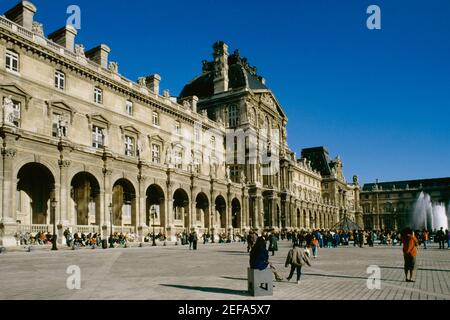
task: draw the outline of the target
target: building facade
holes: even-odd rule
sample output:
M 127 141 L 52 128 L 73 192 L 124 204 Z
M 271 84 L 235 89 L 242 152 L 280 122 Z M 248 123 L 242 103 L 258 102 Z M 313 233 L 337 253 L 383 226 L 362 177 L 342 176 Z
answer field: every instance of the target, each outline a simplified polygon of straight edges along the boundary
M 386 182 L 378 182 L 364 185 L 361 194 L 361 205 L 363 209 L 364 223 L 366 229 L 385 230 L 398 230 L 407 226 L 422 229 L 426 227 L 429 231 L 433 229 L 431 216 L 417 225 L 414 218 L 414 209 L 419 198 L 425 194 L 429 196 L 429 205 L 438 205 L 445 209 L 448 221 L 450 206 L 450 178 L 439 178 L 437 179 L 428 179 L 404 181 Z
M 167 89 L 160 94 L 160 75 L 141 76 L 136 83 L 120 75 L 118 62 L 109 61 L 110 48 L 103 44 L 89 50 L 76 43 L 77 30 L 69 25 L 45 36 L 43 24 L 33 21 L 37 8 L 29 1 L 23 1 L 0 17 L 0 95 L 2 107 L 2 123 L 0 133 L 2 140 L 0 245 L 15 245 L 15 232 L 48 231 L 51 225 L 56 224 L 61 242 L 63 230 L 68 227 L 74 232 L 97 232 L 106 237 L 111 231 L 137 234 L 141 238 L 154 228 L 172 239 L 178 231 L 197 229 L 201 233 L 228 233 L 267 228 L 331 228 L 345 213 L 356 219 L 360 213 L 358 180 L 348 185 L 342 173 L 342 162 L 329 162 L 334 166 L 328 175 L 323 175 L 306 156 L 298 160 L 287 144 L 286 126 L 288 119 L 281 106 L 265 82 L 237 51 L 230 55 L 226 43 L 218 42 L 213 45 L 213 61 L 204 61 L 202 74 L 186 85 L 179 97 L 172 97 Z

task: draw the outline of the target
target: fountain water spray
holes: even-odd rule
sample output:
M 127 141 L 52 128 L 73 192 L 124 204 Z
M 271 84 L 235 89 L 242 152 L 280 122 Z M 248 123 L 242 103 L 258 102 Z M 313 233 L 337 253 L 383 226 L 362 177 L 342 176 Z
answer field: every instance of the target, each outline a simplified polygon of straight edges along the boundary
M 433 203 L 429 194 L 421 192 L 414 206 L 412 220 L 412 227 L 415 229 L 426 229 L 437 230 L 441 228 L 448 229 L 448 222 L 447 213 L 450 209 L 450 203 L 447 211 L 444 203 Z

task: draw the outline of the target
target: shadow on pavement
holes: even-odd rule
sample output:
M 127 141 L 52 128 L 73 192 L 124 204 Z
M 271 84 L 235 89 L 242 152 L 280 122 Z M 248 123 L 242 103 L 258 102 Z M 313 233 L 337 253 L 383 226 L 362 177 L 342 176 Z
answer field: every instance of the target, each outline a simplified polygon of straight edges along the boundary
M 357 279 L 366 280 L 369 278 L 365 277 L 349 276 L 345 275 L 341 275 L 323 274 L 318 274 L 306 273 L 302 273 L 302 277 L 303 275 L 312 276 L 327 277 L 336 278 L 340 278 Z M 401 282 L 405 282 L 401 280 L 386 279 L 381 279 L 382 281 Z
M 418 270 L 421 271 L 428 271 L 445 272 L 450 272 L 450 270 L 446 269 L 436 269 L 420 268 L 419 266 Z M 384 266 L 380 266 L 381 269 L 399 269 L 403 270 L 405 268 L 403 267 Z
M 215 252 L 222 253 L 236 254 L 243 255 L 248 255 L 250 254 L 245 251 L 233 251 L 229 250 L 231 251 L 219 250 L 221 251 L 217 251 Z
M 247 278 L 241 278 L 233 277 L 225 276 L 220 277 L 222 278 L 232 280 L 238 280 L 247 281 Z
M 248 296 L 248 292 L 247 291 L 239 290 L 228 289 L 224 288 L 204 287 L 194 286 L 178 285 L 164 284 L 160 284 L 160 285 L 168 287 L 179 288 L 177 289 L 195 290 L 205 292 L 215 293 L 222 294 L 227 294 L 244 296 Z

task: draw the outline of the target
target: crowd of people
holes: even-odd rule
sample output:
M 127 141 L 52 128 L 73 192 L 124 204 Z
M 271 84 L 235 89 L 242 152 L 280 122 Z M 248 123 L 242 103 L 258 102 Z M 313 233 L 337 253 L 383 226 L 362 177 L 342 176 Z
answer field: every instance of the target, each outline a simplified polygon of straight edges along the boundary
M 18 245 L 44 245 L 51 244 L 53 240 L 53 235 L 49 232 L 43 232 L 41 231 L 36 233 L 24 232 L 16 232 L 15 237 L 16 240 Z

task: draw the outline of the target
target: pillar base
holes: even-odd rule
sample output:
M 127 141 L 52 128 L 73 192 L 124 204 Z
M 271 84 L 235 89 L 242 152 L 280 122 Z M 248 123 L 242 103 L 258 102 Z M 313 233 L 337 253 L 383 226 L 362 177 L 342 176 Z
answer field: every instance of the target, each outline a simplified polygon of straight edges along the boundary
M 1 221 L 0 222 L 0 245 L 4 247 L 10 247 L 17 246 L 18 244 L 15 235 L 17 231 L 17 224 L 14 220 L 9 218 L 6 218 Z

